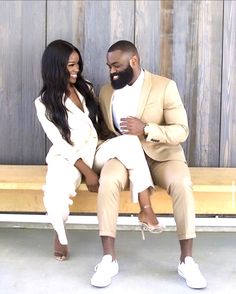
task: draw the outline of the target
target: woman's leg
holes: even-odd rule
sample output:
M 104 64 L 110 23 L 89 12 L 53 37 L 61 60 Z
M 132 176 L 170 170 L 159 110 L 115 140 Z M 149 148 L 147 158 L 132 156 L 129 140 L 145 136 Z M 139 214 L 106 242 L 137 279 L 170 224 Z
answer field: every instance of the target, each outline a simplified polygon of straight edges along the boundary
M 159 222 L 152 208 L 150 197 L 151 194 L 150 189 L 147 189 L 137 195 L 139 196 L 138 198 L 140 207 L 139 220 L 151 226 L 155 226 L 159 224 Z
M 102 144 L 98 150 L 95 156 L 95 166 L 99 169 L 101 169 L 105 162 L 112 158 L 117 158 L 128 169 L 131 189 L 132 194 L 132 198 L 134 202 L 139 202 L 141 210 L 140 215 L 143 221 L 144 221 L 151 225 L 159 224 L 154 213 L 152 209 L 150 200 L 150 196 L 154 187 L 150 173 L 142 147 L 140 142 L 137 136 L 129 135 L 124 135 L 111 139 Z
M 125 166 L 129 173 L 129 178 L 131 183 L 132 199 L 134 202 L 138 202 L 138 193 L 139 193 L 151 187 L 154 189 L 153 183 L 147 163 L 145 157 L 141 144 L 137 136 L 131 135 L 121 135 L 123 136 L 116 137 L 109 140 L 100 145 L 95 155 L 95 167 L 99 172 L 103 166 L 109 159 L 116 158 Z
M 67 249 L 68 242 L 65 230 L 64 224 L 67 220 L 69 215 L 69 207 L 73 202 L 70 198 L 76 195 L 75 189 L 81 181 L 81 176 L 77 169 L 65 160 L 59 156 L 51 157 L 48 161 L 48 169 L 46 179 L 46 183 L 44 187 L 44 204 L 50 220 L 57 234 L 55 238 L 54 244 L 55 254 L 60 251 L 64 253 Z

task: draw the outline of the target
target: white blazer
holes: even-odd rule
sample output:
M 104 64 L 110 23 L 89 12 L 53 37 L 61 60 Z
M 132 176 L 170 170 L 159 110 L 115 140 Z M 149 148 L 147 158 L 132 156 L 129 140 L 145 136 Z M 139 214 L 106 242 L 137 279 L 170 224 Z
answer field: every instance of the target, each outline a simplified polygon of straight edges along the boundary
M 68 143 L 65 139 L 63 139 L 61 134 L 56 126 L 46 118 L 45 111 L 46 109 L 44 105 L 41 101 L 41 97 L 38 97 L 35 101 L 35 105 L 37 113 L 38 118 L 47 136 L 52 143 L 52 147 L 50 149 L 46 158 L 47 163 L 49 163 L 51 158 L 59 155 L 63 157 L 64 159 L 69 161 L 73 166 L 80 157 L 88 166 L 92 167 L 96 148 L 98 141 L 97 133 L 89 117 L 89 112 L 85 104 L 85 100 L 83 96 L 77 91 L 79 97 L 83 106 L 84 112 L 82 111 L 73 103 L 71 99 L 67 98 L 65 101 L 65 106 L 67 109 L 68 118 L 68 122 L 71 132 L 71 139 L 74 144 L 73 146 Z

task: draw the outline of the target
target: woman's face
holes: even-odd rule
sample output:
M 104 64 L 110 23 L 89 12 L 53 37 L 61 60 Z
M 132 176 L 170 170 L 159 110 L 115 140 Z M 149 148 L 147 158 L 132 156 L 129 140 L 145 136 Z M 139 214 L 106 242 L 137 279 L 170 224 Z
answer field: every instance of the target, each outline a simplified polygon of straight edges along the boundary
M 77 79 L 77 75 L 79 71 L 79 56 L 77 52 L 73 51 L 69 58 L 67 65 L 67 69 L 68 69 L 70 75 L 69 80 L 69 84 L 73 84 L 75 83 Z

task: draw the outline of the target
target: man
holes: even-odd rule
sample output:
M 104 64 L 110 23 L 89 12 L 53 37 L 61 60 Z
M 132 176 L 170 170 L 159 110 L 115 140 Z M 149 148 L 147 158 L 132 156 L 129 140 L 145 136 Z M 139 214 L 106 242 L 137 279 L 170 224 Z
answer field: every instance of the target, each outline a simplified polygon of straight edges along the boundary
M 188 286 L 192 288 L 205 288 L 207 283 L 192 257 L 193 238 L 196 238 L 194 221 L 195 217 L 191 178 L 183 150 L 180 144 L 186 140 L 189 132 L 186 112 L 180 97 L 175 82 L 164 77 L 152 74 L 140 67 L 140 60 L 138 52 L 134 44 L 128 41 L 123 40 L 117 42 L 110 47 L 107 54 L 107 64 L 109 68 L 111 84 L 103 86 L 100 92 L 99 99 L 104 118 L 110 130 L 118 135 L 129 134 L 139 136 L 155 184 L 166 189 L 172 198 L 174 218 L 175 218 L 181 253 L 178 268 L 178 274 L 185 279 Z M 99 232 L 101 237 L 104 255 L 101 262 L 95 268 L 95 272 L 91 280 L 92 286 L 103 287 L 110 285 L 113 276 L 117 274 L 119 270 L 115 250 L 116 225 L 118 214 L 120 193 L 127 184 L 127 172 L 123 165 L 116 159 L 112 159 L 105 164 L 100 174 L 100 185 L 98 193 L 98 210 Z

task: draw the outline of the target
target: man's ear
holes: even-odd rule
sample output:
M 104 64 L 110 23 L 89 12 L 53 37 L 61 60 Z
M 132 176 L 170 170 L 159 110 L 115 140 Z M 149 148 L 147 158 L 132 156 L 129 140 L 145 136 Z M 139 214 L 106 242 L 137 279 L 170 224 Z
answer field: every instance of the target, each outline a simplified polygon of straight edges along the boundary
M 137 65 L 138 63 L 138 57 L 135 55 L 133 55 L 129 62 L 130 62 L 130 66 L 133 67 Z

